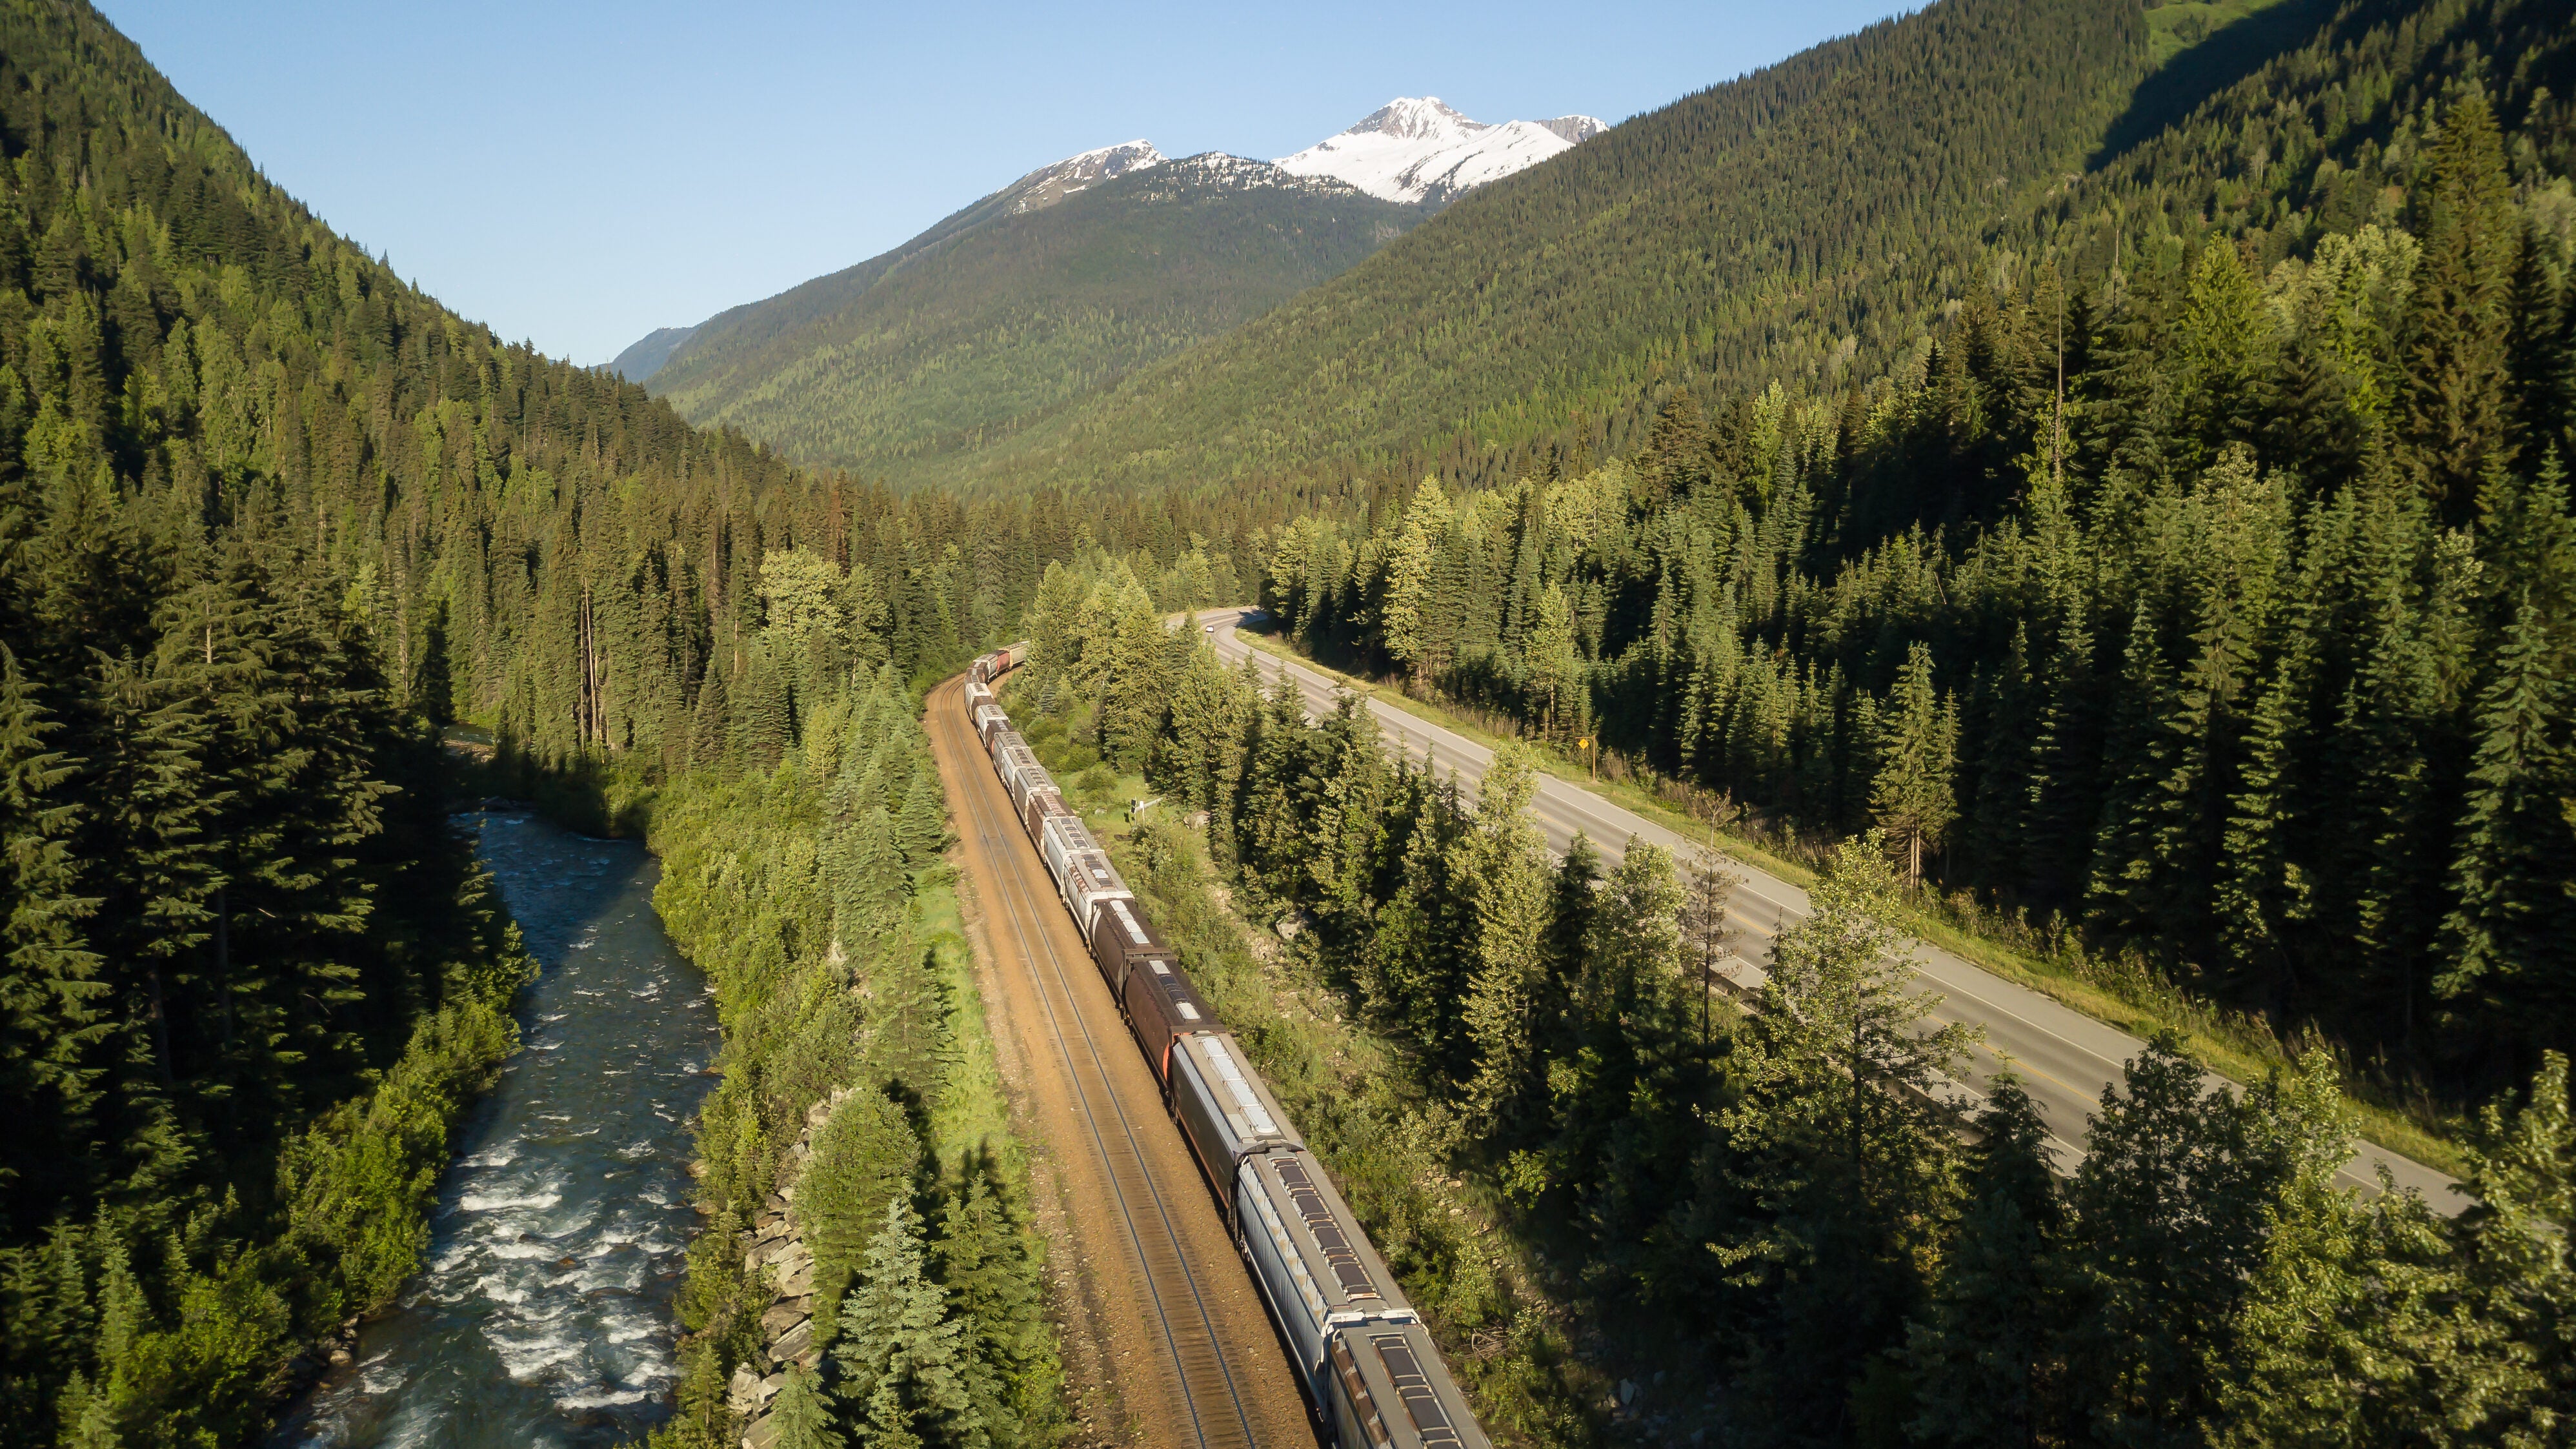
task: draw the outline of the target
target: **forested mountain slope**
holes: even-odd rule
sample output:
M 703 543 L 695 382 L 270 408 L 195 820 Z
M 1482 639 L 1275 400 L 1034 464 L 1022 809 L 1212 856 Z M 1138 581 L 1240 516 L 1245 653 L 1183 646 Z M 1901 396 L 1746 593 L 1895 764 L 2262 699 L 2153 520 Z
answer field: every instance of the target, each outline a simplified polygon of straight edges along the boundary
M 2123 951 L 2284 1031 L 2319 1030 L 2383 1072 L 2470 1101 L 2576 1043 L 2567 883 L 2576 872 L 2568 676 L 2576 651 L 2576 538 L 2569 521 L 2571 159 L 2576 10 L 2563 0 L 2350 4 L 2316 40 L 2254 71 L 2076 193 L 2050 249 L 1996 254 L 1913 378 L 1875 392 L 1671 394 L 1638 453 L 1598 472 L 1454 497 L 1431 481 L 1360 528 L 1305 520 L 1275 540 L 1270 598 L 1316 647 L 1349 652 L 1568 737 L 1593 734 L 1816 840 L 1883 825 L 1932 879 L 2106 956 Z
M 867 469 L 901 482 L 935 475 L 948 457 L 1027 428 L 1152 361 L 1231 328 L 1348 267 L 1422 220 L 1425 209 L 1377 199 L 1329 178 L 1299 178 L 1262 162 L 1213 154 L 1170 161 L 1101 180 L 1043 206 L 1019 207 L 1016 186 L 985 199 L 890 253 L 702 324 L 651 378 L 652 391 L 693 421 L 737 427 L 799 461 Z
M 437 726 L 458 719 L 488 727 L 512 757 L 655 777 L 768 769 L 812 742 L 835 748 L 852 707 L 901 708 L 905 675 L 953 659 L 1011 625 L 1046 559 L 1090 540 L 1208 566 L 1191 537 L 1235 526 L 1146 504 L 917 502 L 793 470 L 735 434 L 690 428 L 639 388 L 509 346 L 412 289 L 281 191 L 82 0 L 0 0 L 0 875 L 0 1399 L 0 1443 L 231 1443 L 255 1436 L 293 1353 L 351 1314 L 382 1304 L 412 1267 L 452 1119 L 512 1046 L 508 1005 L 526 964 L 444 818 L 449 771 Z M 806 1101 L 782 1089 L 741 1097 L 744 1141 L 779 1141 Z M 833 797 L 850 811 L 929 809 L 890 767 Z M 870 856 L 872 910 L 906 887 Z M 737 1173 L 755 1208 L 769 1163 L 741 1158 Z
M 1830 384 L 1876 376 L 1914 346 L 1925 321 L 1976 278 L 1997 225 L 2028 216 L 2100 143 L 2149 71 L 2149 28 L 2133 0 L 1947 0 L 1631 120 L 1544 164 L 1476 191 L 1349 273 L 1019 439 L 961 460 L 951 476 L 976 482 L 1087 481 L 1119 488 L 1312 474 L 1341 478 L 1394 466 L 1415 475 L 1429 458 L 1470 482 L 1509 478 L 1515 446 L 1553 438 L 1580 414 L 1596 445 L 1626 443 L 1603 427 L 1659 383 L 1779 377 Z

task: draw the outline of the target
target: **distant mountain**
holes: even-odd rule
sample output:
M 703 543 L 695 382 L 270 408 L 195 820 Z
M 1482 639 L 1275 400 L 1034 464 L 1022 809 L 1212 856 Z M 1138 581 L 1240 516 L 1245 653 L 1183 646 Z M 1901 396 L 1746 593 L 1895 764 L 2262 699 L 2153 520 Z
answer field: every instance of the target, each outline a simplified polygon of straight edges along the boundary
M 1014 214 L 1042 210 L 1097 183 L 1164 163 L 1166 158 L 1148 141 L 1142 139 L 1087 151 L 1027 174 L 1004 193 L 1009 199 L 1009 210 Z
M 657 329 L 624 350 L 610 364 L 611 369 L 632 382 L 642 383 L 660 369 L 676 349 L 685 344 L 699 329 L 695 327 L 666 327 Z
M 1466 190 L 1545 160 L 1607 128 L 1588 115 L 1490 125 L 1464 117 L 1433 97 L 1393 101 L 1345 132 L 1273 164 L 1213 152 L 1175 164 L 1144 138 L 1096 149 L 1035 169 L 885 254 L 695 325 L 658 329 L 617 356 L 611 367 L 665 397 L 694 422 L 734 422 L 810 461 L 876 467 L 933 447 L 894 408 L 881 419 L 904 437 L 899 443 L 875 425 L 825 418 L 835 387 L 790 398 L 769 390 L 791 372 L 811 386 L 809 351 L 828 351 L 833 368 L 860 368 L 837 319 L 916 259 L 1005 220 L 1030 217 L 1143 173 L 1187 165 L 1172 185 L 1122 189 L 1123 208 L 1181 204 L 1192 222 L 1230 231 L 1253 209 L 1266 209 L 1299 240 L 1263 252 L 1235 235 L 1204 256 L 1184 255 L 1201 243 L 1147 225 L 1180 250 L 1151 257 L 1131 249 L 1118 263 L 1080 280 L 1051 273 L 1077 253 L 1090 266 L 1116 223 L 1090 211 L 1063 227 L 1085 238 L 1076 249 L 1050 248 L 1051 223 L 978 256 L 990 262 L 1008 252 L 1012 274 L 987 284 L 1036 290 L 979 298 L 979 312 L 994 321 L 1041 295 L 1082 309 L 1065 290 L 1123 297 L 1126 320 L 1104 324 L 1123 338 L 1098 356 L 1060 354 L 1070 314 L 982 339 L 974 371 L 1011 370 L 1008 353 L 1043 332 L 1050 365 L 1072 365 L 1071 377 L 1102 379 L 1240 322 L 1332 274 Z M 909 326 L 952 327 L 957 314 L 894 318 L 908 292 L 870 302 L 873 331 L 861 350 L 880 359 L 915 347 Z M 971 441 L 1015 417 L 1016 386 L 995 395 L 1002 415 L 938 410 Z M 1147 273 L 1166 277 L 1177 290 L 1159 299 L 1138 283 Z M 1402 213 L 1349 205 L 1313 210 L 1336 199 L 1393 203 Z M 1220 194 L 1231 196 L 1226 207 L 1190 209 Z M 923 376 L 924 385 L 945 386 L 954 376 Z M 871 394 L 880 384 L 844 379 Z
M 1496 124 L 1473 121 L 1434 97 L 1398 98 L 1339 134 L 1277 162 L 1282 169 L 1297 175 L 1334 177 L 1385 200 L 1436 204 L 1552 157 L 1609 128 L 1599 119 L 1580 115 Z
M 1923 328 L 1969 292 L 1993 236 L 2052 237 L 2057 199 L 2111 138 L 2162 125 L 2298 38 L 2298 25 L 2259 19 L 2228 24 L 2160 70 L 2136 0 L 1942 0 L 1633 118 L 1545 160 L 1456 195 L 1419 229 L 1345 273 L 1227 333 L 1138 372 L 1060 415 L 948 461 L 946 479 L 1003 491 L 1044 481 L 1127 493 L 1169 485 L 1224 490 L 1441 474 L 1474 485 L 1546 468 L 1560 444 L 1591 457 L 1636 446 L 1636 430 L 1677 383 L 1732 396 L 1778 379 L 1791 388 L 1841 389 L 1920 363 Z M 1331 172 L 1378 194 L 1434 196 L 1566 135 L 1545 125 L 1485 128 L 1426 98 L 1391 106 L 1282 166 Z M 2336 0 L 2280 0 L 2268 10 L 2315 29 L 2334 14 Z M 2139 244 L 2134 231 L 2073 264 L 2096 279 Z
M 1138 140 L 1081 154 L 1029 173 L 884 255 L 686 329 L 663 329 L 620 356 L 692 422 L 733 425 L 803 461 L 913 477 L 942 455 L 1006 437 L 1163 356 L 1237 326 L 1346 268 L 1424 219 L 1426 207 L 1384 201 L 1331 177 L 1296 175 L 1268 162 L 1214 153 L 1173 160 Z

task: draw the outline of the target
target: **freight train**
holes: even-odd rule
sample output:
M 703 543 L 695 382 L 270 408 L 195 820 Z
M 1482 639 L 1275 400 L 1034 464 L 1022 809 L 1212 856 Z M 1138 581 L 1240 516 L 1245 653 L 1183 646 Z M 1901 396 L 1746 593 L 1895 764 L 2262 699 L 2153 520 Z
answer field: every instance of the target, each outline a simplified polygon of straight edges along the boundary
M 1000 706 L 991 685 L 1029 658 L 1026 642 L 979 657 L 968 668 L 964 709 L 1161 1088 L 1163 1099 L 1225 1212 L 1228 1225 L 1299 1368 L 1310 1401 L 1341 1449 L 1491 1449 L 1421 1320 L 1240 1045 L 1192 984 L 1180 961 Z

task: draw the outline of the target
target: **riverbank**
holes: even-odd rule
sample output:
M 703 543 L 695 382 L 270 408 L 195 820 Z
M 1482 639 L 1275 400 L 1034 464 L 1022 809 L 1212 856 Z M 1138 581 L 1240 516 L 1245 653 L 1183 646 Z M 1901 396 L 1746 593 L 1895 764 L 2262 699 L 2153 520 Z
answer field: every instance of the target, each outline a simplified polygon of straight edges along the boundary
M 438 1178 L 425 1262 L 390 1310 L 366 1322 L 345 1355 L 270 1440 L 280 1449 L 330 1449 L 427 1440 L 450 1446 L 607 1445 L 638 1437 L 663 1419 L 676 1377 L 673 1296 L 691 1229 L 688 1125 L 707 1089 L 718 1036 L 705 981 L 664 935 L 649 899 L 660 871 L 638 843 L 580 836 L 528 813 L 485 810 L 462 816 L 539 973 L 521 997 L 519 1048 L 455 1134 L 455 1157 Z
M 676 1303 L 680 1326 L 675 1416 L 653 1434 L 657 1446 L 729 1447 L 750 1427 L 766 1442 L 783 1411 L 832 1419 L 867 1408 L 841 1399 L 839 1388 L 914 1329 L 861 1321 L 880 1297 L 862 1290 L 893 1275 L 939 1289 L 939 1327 L 969 1346 L 932 1398 L 963 1404 L 911 1426 L 928 1443 L 952 1442 L 972 1424 L 1001 1449 L 1054 1443 L 1064 1419 L 1040 1245 L 1029 1225 L 1026 1161 L 1011 1134 L 947 862 L 944 810 L 919 732 L 917 701 L 885 677 L 807 717 L 801 741 L 760 772 L 695 772 L 660 785 L 612 768 L 499 776 L 494 789 L 530 793 L 553 815 L 642 840 L 662 864 L 654 903 L 677 948 L 706 972 L 723 1036 L 717 1084 L 695 1122 L 694 1200 L 702 1217 Z

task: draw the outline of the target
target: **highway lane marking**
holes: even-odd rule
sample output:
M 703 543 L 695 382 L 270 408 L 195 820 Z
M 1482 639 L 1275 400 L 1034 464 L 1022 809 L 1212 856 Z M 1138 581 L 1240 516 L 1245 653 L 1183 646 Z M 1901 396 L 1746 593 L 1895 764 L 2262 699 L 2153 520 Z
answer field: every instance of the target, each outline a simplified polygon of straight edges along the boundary
M 1580 829 L 1584 822 L 1602 826 L 1606 836 L 1622 827 L 1621 816 L 1637 823 L 1627 834 L 1661 845 L 1667 840 L 1721 855 L 1750 873 L 1737 892 L 1772 907 L 1782 921 L 1793 910 L 1804 921 L 1813 911 L 1756 887 L 1756 882 L 1783 890 L 1798 889 L 1714 844 L 1701 844 L 1551 774 L 1539 775 L 1536 799 L 1556 806 L 1562 818 L 1543 822 Z M 1910 951 L 1906 959 L 1915 977 L 2026 1030 L 2038 1040 L 2109 1070 L 2106 1080 L 2125 1071 L 2126 1066 L 2069 1033 L 2092 1027 L 2143 1049 L 2147 1044 L 2117 1027 L 2063 1008 L 2081 1019 L 2066 1028 L 2049 1026 L 1933 969 L 1991 975 L 1969 962 L 1921 961 Z M 1390 726 L 1407 747 L 1418 738 L 1432 757 L 1445 741 L 1452 757 L 1452 776 L 1469 771 L 1469 789 L 1491 763 L 1491 750 L 1384 702 L 1372 691 L 1354 696 L 1365 700 L 1373 717 Z M 1229 633 L 1213 636 L 1220 652 L 1251 660 L 1274 679 L 1289 677 L 1319 716 L 1328 708 L 1334 692 L 1350 688 L 1309 667 L 1256 649 Z M 2337 1176 L 2375 1192 L 2376 1180 L 2361 1178 L 2352 1165 L 2368 1158 L 2395 1168 L 2401 1164 L 2421 1172 L 2438 1185 L 2454 1185 L 2447 1176 L 2356 1136 L 2354 1157 Z M 2101 1102 L 2101 1098 L 2017 1057 L 2007 1059 L 2049 1080 L 2079 1100 Z M 2202 1084 L 2231 1090 L 2235 1085 L 2221 1075 L 2203 1070 Z M 1624 842 L 1611 837 L 1600 843 L 1624 853 Z M 1913 950 L 1939 953 L 1939 948 L 1918 941 Z M 1995 977 L 1998 985 L 2018 985 Z

